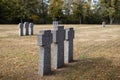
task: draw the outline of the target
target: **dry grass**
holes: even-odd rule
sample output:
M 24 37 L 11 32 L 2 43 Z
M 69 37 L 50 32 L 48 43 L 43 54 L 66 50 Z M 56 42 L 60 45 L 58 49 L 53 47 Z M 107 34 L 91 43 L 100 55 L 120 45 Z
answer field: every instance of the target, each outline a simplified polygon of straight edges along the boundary
M 37 73 L 38 73 L 38 55 L 37 36 L 39 30 L 48 29 L 52 29 L 52 25 L 35 25 L 35 35 L 31 36 L 27 36 L 19 37 L 18 34 L 18 29 L 17 25 L 0 25 L 0 80 L 120 80 L 120 25 L 107 25 L 107 27 L 102 29 L 101 25 L 65 25 L 66 28 L 70 27 L 74 27 L 75 31 L 74 48 L 74 62 L 69 64 L 66 64 L 65 67 L 57 70 L 53 70 L 52 74 L 44 77 L 40 77 Z

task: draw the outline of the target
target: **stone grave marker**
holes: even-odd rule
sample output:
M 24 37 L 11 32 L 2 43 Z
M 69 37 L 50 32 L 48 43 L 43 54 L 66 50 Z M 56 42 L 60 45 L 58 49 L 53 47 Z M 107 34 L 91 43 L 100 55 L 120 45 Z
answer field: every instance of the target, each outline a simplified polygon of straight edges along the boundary
M 102 27 L 105 27 L 106 25 L 105 21 L 102 22 Z
M 64 66 L 64 47 L 65 33 L 64 26 L 55 26 L 54 30 L 52 31 L 53 37 L 53 52 L 52 56 L 53 54 L 52 58 L 53 58 L 52 62 L 52 66 L 55 70 L 56 69 Z
M 33 30 L 34 24 L 33 23 L 29 23 L 30 33 L 30 35 L 33 35 L 34 34 Z
M 51 50 L 52 36 L 51 30 L 43 30 L 42 32 L 41 30 L 38 36 L 38 45 L 40 50 L 39 55 L 39 69 L 38 74 L 40 74 L 42 76 L 49 74 L 50 74 L 51 70 L 51 53 L 50 55 Z
M 65 63 L 69 63 L 69 62 L 73 61 L 73 44 L 74 32 L 73 28 L 67 28 L 69 29 L 65 29 L 65 35 L 64 48 L 64 55 Z
M 58 21 L 53 21 L 53 27 L 56 28 L 54 27 L 58 26 Z
M 24 33 L 25 35 L 29 35 L 29 23 L 28 22 L 24 22 L 24 26 L 25 32 Z
M 23 23 L 19 23 L 18 28 L 19 26 L 19 36 L 23 36 Z

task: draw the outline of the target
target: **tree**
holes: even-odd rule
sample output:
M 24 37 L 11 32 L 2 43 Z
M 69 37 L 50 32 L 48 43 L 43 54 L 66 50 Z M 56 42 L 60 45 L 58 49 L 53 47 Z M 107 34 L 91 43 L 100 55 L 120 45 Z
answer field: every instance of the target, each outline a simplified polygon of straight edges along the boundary
M 28 20 L 31 19 L 31 16 L 35 14 L 35 10 L 37 9 L 38 5 L 40 5 L 38 4 L 38 0 L 17 0 L 17 2 L 18 4 L 16 5 L 18 7 L 16 8 L 17 10 L 16 11 L 17 12 L 17 16 L 16 16 L 17 18 L 21 18 L 21 21 L 22 21 L 22 19 L 25 19 Z M 18 8 L 18 9 L 17 9 Z
M 48 5 L 49 1 L 47 0 L 39 0 L 38 3 L 39 4 L 35 10 L 34 12 L 39 16 L 39 19 L 40 23 L 46 23 L 46 19 L 48 16 L 47 17 L 48 13 L 48 7 L 49 3 Z
M 119 3 L 119 0 L 100 0 L 100 4 L 102 4 L 100 6 L 102 10 L 104 15 L 109 17 L 110 22 L 109 20 L 110 24 L 112 24 L 114 20 L 116 14 L 115 14 L 117 10 L 116 8 L 116 4 Z M 118 5 L 117 6 L 118 8 Z
M 62 7 L 63 3 L 63 1 L 61 0 L 50 0 L 49 11 L 49 13 L 53 20 L 57 20 L 55 19 L 60 20 L 63 14 L 62 9 L 63 5 Z
M 38 7 L 38 0 L 10 0 L 12 1 L 6 0 L 1 0 L 0 5 L 0 6 L 2 9 L 1 8 L 1 13 L 0 13 L 4 21 L 5 18 L 6 22 L 12 23 L 16 23 L 20 22 L 20 18 L 22 23 L 24 18 L 26 22 L 27 21 L 30 20 L 32 15 L 34 14 L 34 10 Z M 5 14 L 2 14 L 3 13 Z
M 5 12 L 7 11 L 7 7 L 4 5 L 4 1 L 2 0 L 0 2 L 0 21 L 1 23 L 5 23 L 6 18 L 5 17 L 6 13 Z M 4 7 L 4 8 L 3 9 L 3 7 Z
M 120 25 L 120 0 L 116 0 L 115 3 L 115 19 L 116 23 L 119 23 Z
M 6 23 L 6 22 L 10 23 L 10 21 L 11 21 L 13 17 L 12 14 L 12 10 L 10 9 L 14 8 L 12 6 L 12 2 L 8 3 L 10 2 L 7 0 L 1 0 L 0 2 L 0 6 L 1 10 L 0 8 L 0 14 L 1 20 L 0 21 L 2 21 L 2 23 Z
M 83 19 L 85 21 L 86 18 L 90 12 L 90 7 L 89 3 L 85 2 L 87 1 L 81 0 L 75 0 L 73 3 L 73 13 L 75 17 L 79 18 L 80 25 L 82 22 Z
M 65 23 L 71 23 L 72 19 L 71 21 L 72 16 L 71 13 L 72 15 L 73 2 L 73 0 L 64 0 L 63 6 L 62 10 L 63 14 L 62 20 L 63 19 L 62 21 Z
M 73 12 L 71 12 L 73 5 L 73 1 L 71 0 L 64 0 L 63 8 L 63 12 L 65 15 L 69 15 Z
M 79 20 L 79 21 L 81 25 L 82 19 L 83 14 L 82 16 L 83 8 L 83 1 L 81 0 L 77 0 L 73 2 L 73 16 Z

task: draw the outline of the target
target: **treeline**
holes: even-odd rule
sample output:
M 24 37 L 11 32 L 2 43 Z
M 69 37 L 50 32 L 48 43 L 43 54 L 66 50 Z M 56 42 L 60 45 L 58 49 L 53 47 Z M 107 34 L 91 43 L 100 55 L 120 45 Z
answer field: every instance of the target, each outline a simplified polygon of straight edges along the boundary
M 47 24 L 52 23 L 53 20 L 57 20 L 61 23 L 70 24 L 101 24 L 102 21 L 106 21 L 106 23 L 111 24 L 120 24 L 120 0 L 99 0 L 93 5 L 94 4 L 90 2 L 93 0 L 0 0 L 0 23 L 3 24 L 9 23 L 10 24 L 15 24 L 20 22 L 29 21 L 27 22 L 32 22 L 40 24 Z

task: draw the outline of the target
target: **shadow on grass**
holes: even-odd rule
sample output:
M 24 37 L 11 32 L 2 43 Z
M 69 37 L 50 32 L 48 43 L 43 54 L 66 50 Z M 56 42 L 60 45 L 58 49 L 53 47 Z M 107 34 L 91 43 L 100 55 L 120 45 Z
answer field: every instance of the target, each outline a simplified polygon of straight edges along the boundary
M 2 75 L 0 71 L 0 80 L 120 80 L 120 66 L 118 65 L 119 66 L 112 65 L 112 62 L 111 61 L 101 57 L 99 58 L 88 58 L 79 60 L 75 60 L 75 61 L 65 65 L 65 67 L 55 70 L 52 71 L 52 74 L 47 76 L 41 77 L 36 73 L 38 73 L 38 69 L 37 65 L 35 68 L 26 67 L 21 70 L 16 70 L 16 72 L 7 73 L 3 74 Z
M 101 58 L 91 58 L 79 60 L 69 64 L 67 64 L 65 68 L 62 69 L 64 70 L 56 71 L 55 71 L 53 75 L 57 75 L 62 77 L 60 78 L 63 78 L 65 80 L 120 80 L 120 66 L 118 66 L 112 65 L 112 62 L 104 58 L 100 57 Z

